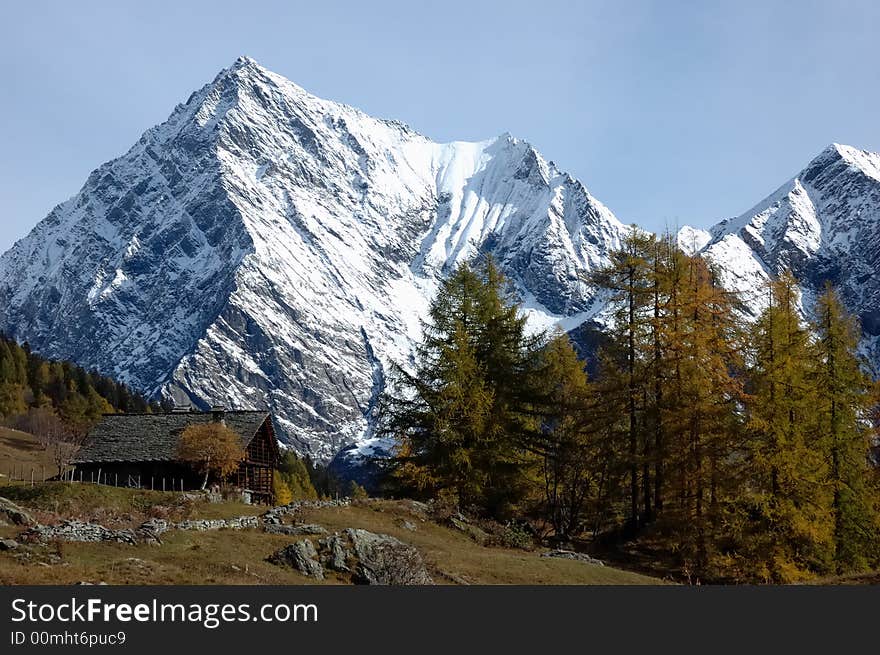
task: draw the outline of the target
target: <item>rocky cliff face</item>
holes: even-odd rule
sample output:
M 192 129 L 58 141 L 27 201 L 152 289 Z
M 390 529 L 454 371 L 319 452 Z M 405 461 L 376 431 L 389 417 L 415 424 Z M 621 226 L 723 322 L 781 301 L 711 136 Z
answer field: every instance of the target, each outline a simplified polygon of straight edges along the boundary
M 370 439 L 372 410 L 390 361 L 406 362 L 440 275 L 480 251 L 491 252 L 517 286 L 534 327 L 558 324 L 570 330 L 594 317 L 604 304 L 582 275 L 604 263 L 627 229 L 578 182 L 545 160 L 532 146 L 507 134 L 484 142 L 436 144 L 396 121 L 378 120 L 350 107 L 320 99 L 244 57 L 176 108 L 167 121 L 147 131 L 126 154 L 96 169 L 74 197 L 61 204 L 0 259 L 0 328 L 47 356 L 66 358 L 115 376 L 145 393 L 191 401 L 202 408 L 218 402 L 236 408 L 269 407 L 276 415 L 284 442 L 325 461 L 345 445 Z

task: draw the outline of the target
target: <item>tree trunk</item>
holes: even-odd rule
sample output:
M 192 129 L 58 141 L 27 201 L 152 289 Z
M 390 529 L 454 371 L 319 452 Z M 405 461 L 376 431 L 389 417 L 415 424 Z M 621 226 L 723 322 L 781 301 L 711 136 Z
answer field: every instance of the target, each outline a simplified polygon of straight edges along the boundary
M 207 459 L 205 466 L 205 474 L 203 482 L 201 487 L 201 491 L 206 489 L 210 473 L 210 459 Z

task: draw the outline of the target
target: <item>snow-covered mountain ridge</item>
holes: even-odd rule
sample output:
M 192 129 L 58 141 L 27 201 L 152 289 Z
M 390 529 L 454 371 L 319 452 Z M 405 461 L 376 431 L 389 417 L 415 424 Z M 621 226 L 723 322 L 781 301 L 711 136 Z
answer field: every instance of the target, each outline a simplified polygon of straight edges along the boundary
M 755 317 L 767 304 L 767 280 L 789 267 L 801 283 L 803 310 L 809 315 L 827 280 L 838 288 L 847 307 L 860 317 L 865 335 L 863 347 L 876 371 L 880 371 L 880 350 L 876 344 L 880 333 L 880 253 L 880 155 L 839 144 L 831 144 L 793 178 L 741 216 L 719 222 L 709 232 L 707 242 L 698 251 L 718 266 L 725 286 L 740 292 L 750 313 Z
M 373 407 L 390 361 L 406 362 L 438 279 L 457 263 L 481 251 L 491 252 L 518 287 L 535 327 L 561 323 L 567 330 L 597 315 L 603 304 L 582 277 L 602 263 L 628 230 L 583 185 L 544 159 L 530 144 L 508 135 L 477 143 L 436 144 L 399 122 L 375 119 L 351 107 L 318 98 L 244 57 L 175 109 L 167 121 L 147 131 L 126 154 L 97 168 L 77 194 L 59 206 L 0 258 L 0 328 L 47 356 L 66 358 L 117 377 L 144 392 L 207 405 L 272 408 L 286 443 L 325 461 L 347 444 L 368 438 Z

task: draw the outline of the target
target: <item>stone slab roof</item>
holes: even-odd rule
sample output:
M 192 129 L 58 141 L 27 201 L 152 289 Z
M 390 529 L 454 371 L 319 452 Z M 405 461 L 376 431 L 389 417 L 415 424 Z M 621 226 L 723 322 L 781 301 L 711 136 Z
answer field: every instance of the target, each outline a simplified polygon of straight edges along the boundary
M 90 432 L 85 446 L 78 455 L 74 463 L 168 461 L 176 460 L 176 449 L 180 434 L 189 425 L 214 421 L 213 412 L 180 412 L 145 414 L 107 414 Z M 260 427 L 271 415 L 266 411 L 227 411 L 222 414 L 225 425 L 242 437 L 242 447 L 246 448 Z

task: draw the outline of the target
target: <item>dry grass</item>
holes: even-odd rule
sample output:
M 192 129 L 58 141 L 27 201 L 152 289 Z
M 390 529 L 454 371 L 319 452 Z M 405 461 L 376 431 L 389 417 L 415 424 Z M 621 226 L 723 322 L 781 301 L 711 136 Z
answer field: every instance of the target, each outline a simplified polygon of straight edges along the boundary
M 467 535 L 457 530 L 425 520 L 407 510 L 405 503 L 373 500 L 347 507 L 312 510 L 303 513 L 303 521 L 318 523 L 332 530 L 354 527 L 388 534 L 417 547 L 423 555 L 436 582 L 463 584 L 578 585 L 583 584 L 660 584 L 660 580 L 614 568 L 561 559 L 538 557 L 540 553 L 513 549 L 482 547 Z M 415 532 L 402 526 L 403 518 L 417 525 Z
M 266 563 L 268 555 L 297 539 L 254 530 L 172 531 L 162 535 L 162 546 L 103 543 L 61 543 L 27 546 L 19 550 L 0 553 L 0 584 L 71 584 L 82 581 L 115 584 L 306 584 L 314 582 L 291 569 Z M 331 531 L 353 527 L 389 534 L 417 547 L 427 562 L 433 579 L 440 584 L 657 584 L 656 579 L 611 568 L 565 560 L 542 558 L 535 552 L 480 546 L 464 533 L 419 517 L 405 503 L 371 500 L 349 507 L 306 510 L 298 519 L 319 523 Z M 34 487 L 0 487 L 0 493 L 17 490 L 16 502 L 38 513 L 51 502 L 81 502 L 80 514 L 100 512 L 119 523 L 139 508 L 149 513 L 149 504 L 160 500 L 166 508 L 170 494 L 84 485 L 55 483 Z M 215 518 L 258 512 L 263 508 L 226 503 L 214 505 L 199 502 L 188 507 L 189 518 Z M 0 536 L 15 538 L 21 528 L 0 526 Z M 324 584 L 342 584 L 347 580 L 330 575 Z M 406 521 L 417 526 L 415 531 L 403 527 Z
M 162 535 L 162 546 L 107 543 L 59 543 L 23 546 L 16 551 L 0 552 L 0 584 L 72 584 L 78 582 L 118 584 L 262 584 L 285 585 L 309 584 L 315 582 L 288 568 L 267 563 L 267 556 L 298 538 L 252 530 L 172 531 Z M 541 558 L 537 552 L 481 546 L 465 533 L 429 520 L 407 502 L 367 500 L 348 507 L 306 510 L 297 519 L 320 524 L 332 531 L 353 527 L 388 534 L 419 548 L 435 581 L 442 584 L 653 584 L 661 581 L 640 574 L 568 560 Z M 213 504 L 185 500 L 181 494 L 121 488 L 85 483 L 12 483 L 0 476 L 0 494 L 30 510 L 40 522 L 54 523 L 66 517 L 94 521 L 110 527 L 132 527 L 152 516 L 176 521 L 197 518 L 224 518 L 261 513 L 266 508 L 234 502 Z M 32 436 L 0 428 L 0 470 L 46 466 L 46 455 Z M 15 538 L 22 528 L 0 524 L 0 537 Z M 341 584 L 348 580 L 330 574 L 323 584 Z
M 5 481 L 9 481 L 14 470 L 16 477 L 24 477 L 30 480 L 30 474 L 33 469 L 35 481 L 41 481 L 54 475 L 57 470 L 48 452 L 42 448 L 37 439 L 33 435 L 4 427 L 0 427 L 0 485 Z
M 292 538 L 261 533 L 254 530 L 242 531 L 223 530 L 208 532 L 189 532 L 177 531 L 163 535 L 163 544 L 159 546 L 140 545 L 136 546 L 112 543 L 67 543 L 33 547 L 28 560 L 17 559 L 12 552 L 0 553 L 0 584 L 73 584 L 79 582 L 140 585 L 195 584 L 259 584 L 288 585 L 307 584 L 311 580 L 290 569 L 269 564 L 265 560 L 271 553 L 289 543 Z

